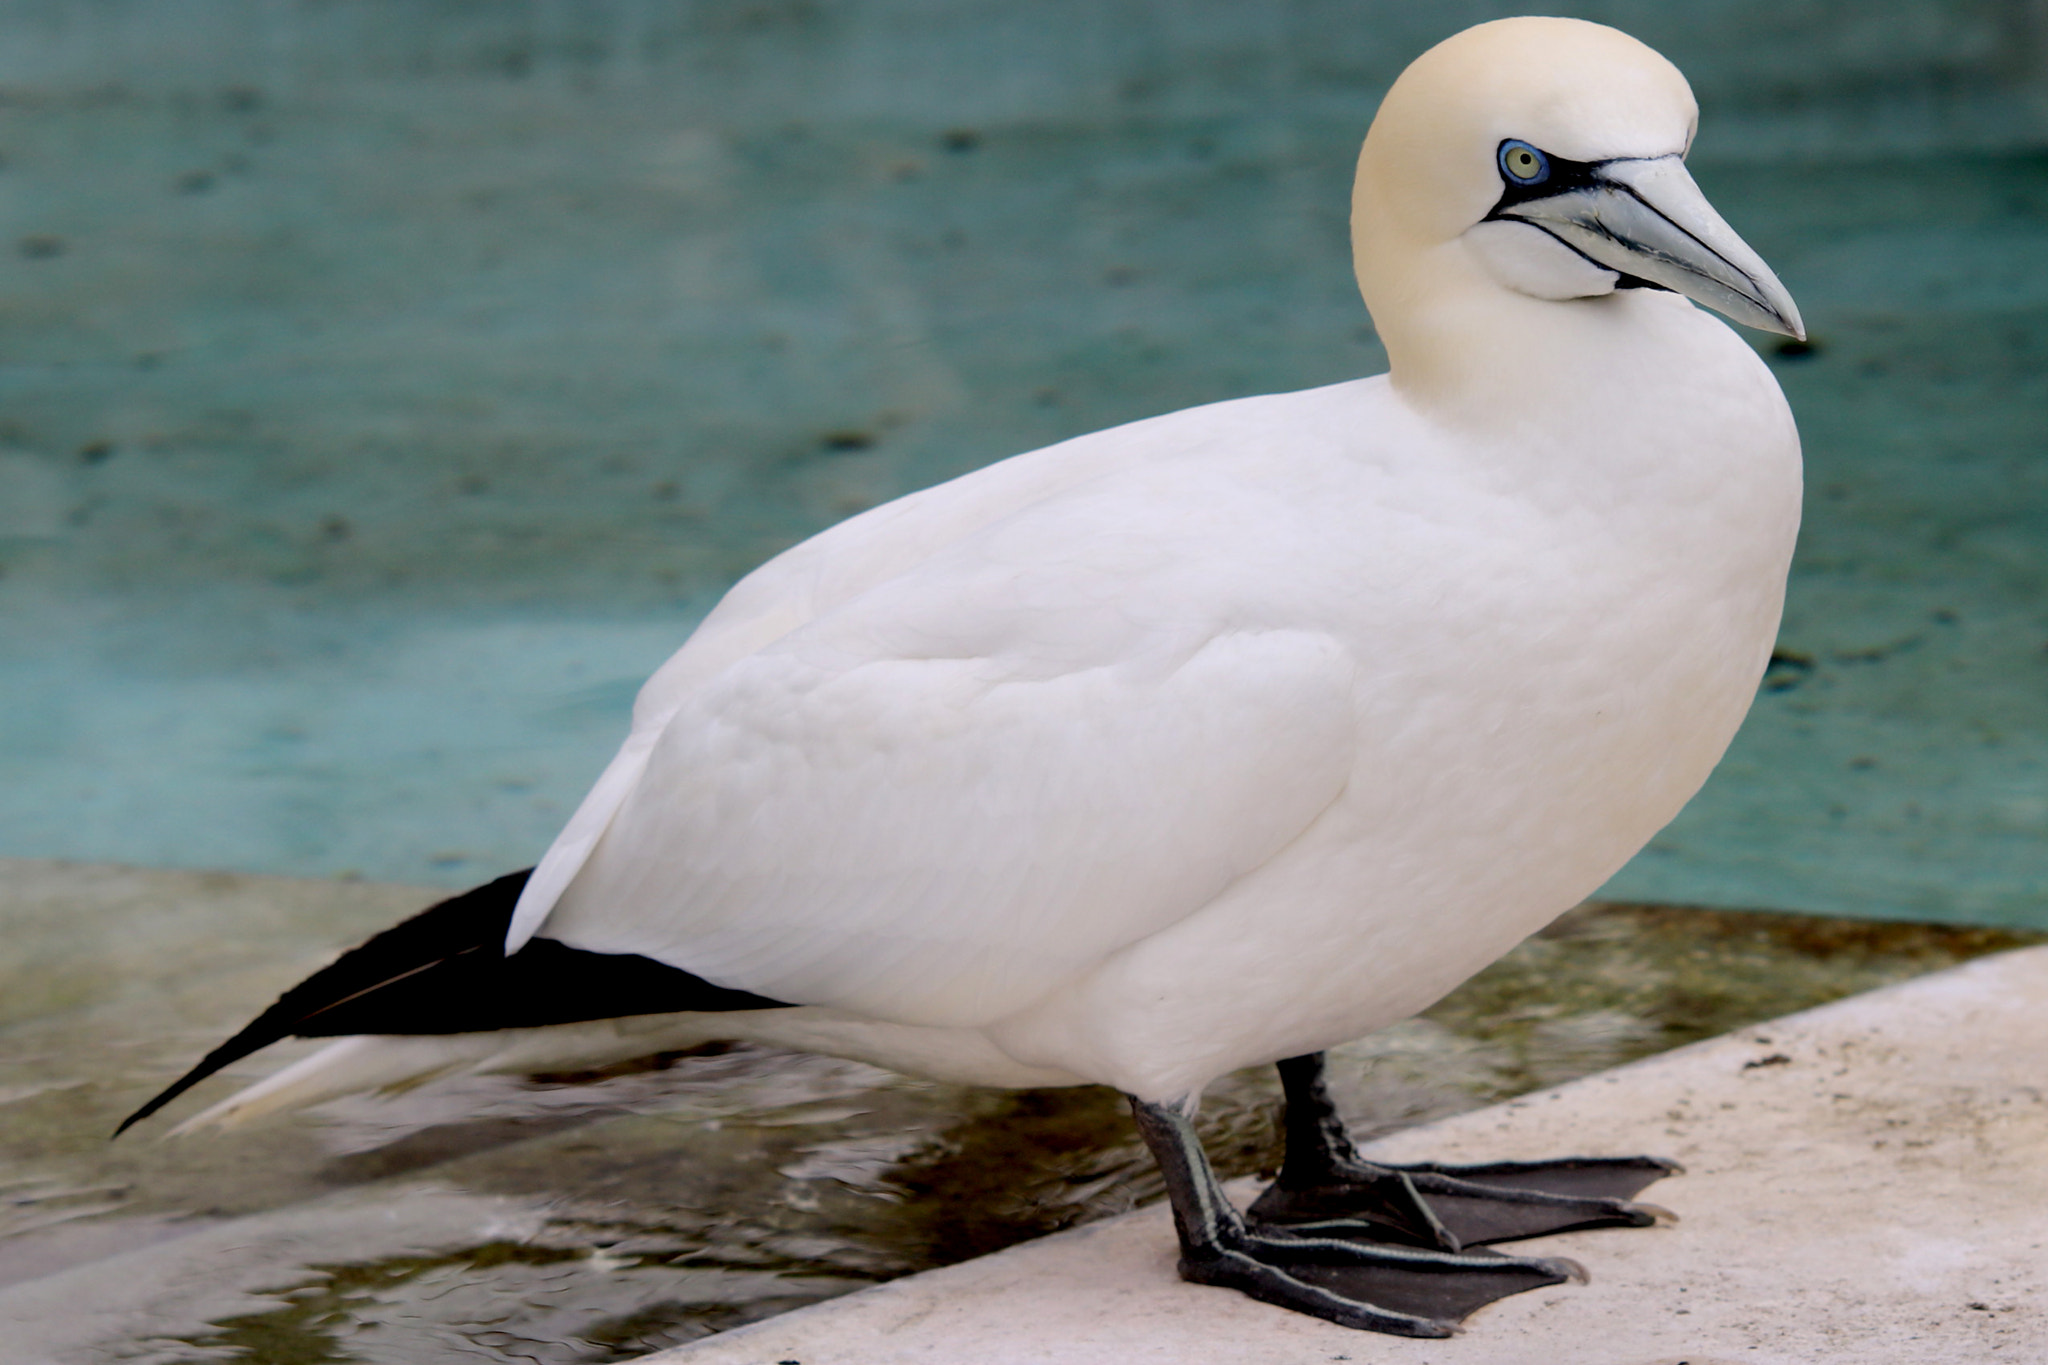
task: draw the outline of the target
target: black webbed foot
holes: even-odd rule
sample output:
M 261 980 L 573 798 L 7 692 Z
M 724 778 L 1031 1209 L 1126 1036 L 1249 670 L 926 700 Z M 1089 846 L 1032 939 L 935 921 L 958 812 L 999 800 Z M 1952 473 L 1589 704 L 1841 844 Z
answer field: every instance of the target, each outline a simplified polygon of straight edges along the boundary
M 1674 1216 L 1656 1205 L 1634 1202 L 1628 1197 L 1676 1168 L 1655 1158 L 1566 1158 L 1551 1162 L 1501 1163 L 1468 1167 L 1435 1165 L 1381 1166 L 1363 1162 L 1334 1164 L 1317 1182 L 1291 1185 L 1276 1180 L 1248 1210 L 1252 1225 L 1263 1231 L 1289 1231 L 1303 1235 L 1371 1238 L 1450 1250 L 1602 1227 L 1644 1227 L 1674 1221 Z M 1409 1202 L 1388 1196 L 1394 1180 L 1400 1180 L 1432 1217 L 1429 1223 L 1413 1215 Z
M 1587 1278 L 1577 1263 L 1560 1258 L 1511 1257 L 1489 1252 L 1458 1254 L 1375 1243 L 1247 1232 L 1233 1245 L 1183 1249 L 1180 1275 L 1191 1282 L 1235 1288 L 1254 1298 L 1350 1327 L 1413 1337 L 1439 1338 L 1454 1335 L 1461 1320 L 1487 1303 L 1528 1290 Z
M 1679 1164 L 1662 1158 L 1635 1156 L 1608 1158 L 1573 1157 L 1542 1161 L 1491 1163 L 1467 1166 L 1430 1164 L 1396 1167 L 1407 1175 L 1462 1248 L 1559 1233 L 1608 1227 L 1646 1227 L 1676 1222 L 1676 1215 L 1658 1205 L 1635 1202 L 1633 1196 L 1656 1180 L 1683 1172 Z
M 1675 1220 L 1667 1210 L 1631 1201 L 1642 1188 L 1681 1169 L 1674 1162 L 1652 1157 L 1582 1158 L 1472 1165 L 1378 1165 L 1361 1160 L 1353 1148 L 1324 1085 L 1321 1053 L 1279 1062 L 1286 1099 L 1286 1152 L 1280 1176 L 1248 1212 L 1254 1228 L 1322 1237 L 1392 1241 L 1447 1250 L 1600 1227 L 1644 1227 Z
M 1463 1254 L 1398 1245 L 1384 1240 L 1321 1237 L 1290 1230 L 1253 1230 L 1226 1200 L 1187 1119 L 1169 1108 L 1132 1099 L 1136 1122 L 1164 1174 L 1181 1246 L 1180 1274 L 1191 1282 L 1235 1288 L 1255 1298 L 1345 1326 L 1414 1337 L 1446 1337 L 1456 1332 L 1458 1322 L 1481 1306 L 1514 1293 L 1586 1277 L 1575 1263 L 1558 1259 L 1507 1256 L 1485 1251 Z

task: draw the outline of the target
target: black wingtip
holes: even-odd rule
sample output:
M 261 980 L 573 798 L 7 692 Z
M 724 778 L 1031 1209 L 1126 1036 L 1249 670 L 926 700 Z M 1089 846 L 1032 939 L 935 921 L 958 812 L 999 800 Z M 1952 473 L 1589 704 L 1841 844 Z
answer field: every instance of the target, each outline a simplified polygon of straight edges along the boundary
M 507 875 L 438 903 L 366 941 L 288 991 L 240 1031 L 204 1056 L 195 1066 L 123 1120 L 110 1137 L 111 1141 L 223 1068 L 289 1036 L 333 1036 L 303 1030 L 317 1016 L 440 961 L 489 944 L 493 936 L 501 944 L 520 893 L 533 869 Z
M 260 1038 L 250 1041 L 261 1018 L 209 1053 L 181 1077 L 122 1120 L 110 1136 L 110 1141 L 118 1138 L 136 1124 L 150 1117 L 198 1083 L 216 1072 L 265 1046 L 276 1038 Z
M 285 993 L 258 1017 L 121 1123 L 115 1137 L 223 1068 L 285 1037 L 332 1037 L 361 1034 L 434 1035 L 536 1027 L 634 1015 L 688 1011 L 725 1012 L 788 1007 L 785 1002 L 714 984 L 687 971 L 637 954 L 591 952 L 538 936 L 508 958 L 502 948 L 518 900 L 532 869 L 511 874 L 435 905 L 360 945 Z

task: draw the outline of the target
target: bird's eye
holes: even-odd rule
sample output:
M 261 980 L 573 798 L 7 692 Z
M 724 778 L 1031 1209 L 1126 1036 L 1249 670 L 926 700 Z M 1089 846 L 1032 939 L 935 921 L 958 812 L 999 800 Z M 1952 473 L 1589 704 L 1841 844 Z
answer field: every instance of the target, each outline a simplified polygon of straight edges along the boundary
M 1502 143 L 1499 152 L 1499 164 L 1505 176 L 1513 183 L 1527 185 L 1540 183 L 1548 177 L 1550 168 L 1547 158 L 1541 151 L 1523 141 L 1510 140 Z

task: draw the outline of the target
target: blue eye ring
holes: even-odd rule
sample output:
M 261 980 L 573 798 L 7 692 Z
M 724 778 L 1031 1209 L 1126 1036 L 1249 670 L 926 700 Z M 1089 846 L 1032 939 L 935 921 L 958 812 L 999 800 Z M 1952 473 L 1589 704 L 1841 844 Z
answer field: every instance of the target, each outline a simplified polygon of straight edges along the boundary
M 1540 149 L 1520 140 L 1509 139 L 1502 142 L 1498 150 L 1497 159 L 1501 174 L 1510 186 L 1529 186 L 1541 184 L 1549 178 L 1551 171 L 1549 159 Z

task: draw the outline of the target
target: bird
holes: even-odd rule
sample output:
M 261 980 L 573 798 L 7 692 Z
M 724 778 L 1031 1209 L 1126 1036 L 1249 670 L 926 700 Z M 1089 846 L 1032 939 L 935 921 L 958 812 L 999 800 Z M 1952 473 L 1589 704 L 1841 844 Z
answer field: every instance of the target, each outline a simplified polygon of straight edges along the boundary
M 1356 280 L 1390 361 L 1387 374 L 1159 415 L 1019 455 L 861 513 L 776 556 L 737 583 L 637 695 L 629 737 L 538 864 L 432 906 L 317 971 L 127 1120 L 135 1124 L 224 1066 L 288 1035 L 338 1040 L 181 1125 L 232 1123 L 345 1093 L 463 1073 L 567 1070 L 723 1038 L 812 1050 L 937 1079 L 1009 1087 L 1101 1084 L 1121 1090 L 1166 1180 L 1184 1277 L 1357 1329 L 1439 1338 L 1501 1296 L 1585 1277 L 1575 1262 L 1490 1249 L 1543 1233 L 1664 1221 L 1634 1195 L 1676 1167 L 1650 1155 L 1387 1167 L 1361 1158 L 1324 1086 L 1324 1050 L 1414 1015 L 1603 884 L 1682 808 L 1714 768 L 1753 700 L 1776 634 L 1801 505 L 1799 435 L 1770 369 L 1728 323 L 1804 338 L 1791 295 L 1706 199 L 1686 169 L 1698 108 L 1678 68 L 1632 36 L 1582 20 L 1523 17 L 1468 28 L 1419 55 L 1387 92 L 1362 142 L 1351 208 Z M 1223 1194 L 1188 1118 L 1205 1086 L 1226 1072 L 1269 1063 L 1280 1068 L 1286 1151 L 1275 1183 L 1242 1211 Z

